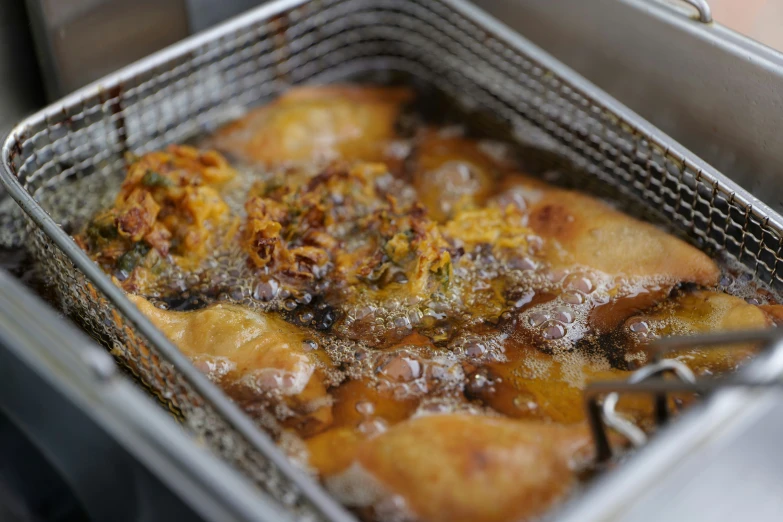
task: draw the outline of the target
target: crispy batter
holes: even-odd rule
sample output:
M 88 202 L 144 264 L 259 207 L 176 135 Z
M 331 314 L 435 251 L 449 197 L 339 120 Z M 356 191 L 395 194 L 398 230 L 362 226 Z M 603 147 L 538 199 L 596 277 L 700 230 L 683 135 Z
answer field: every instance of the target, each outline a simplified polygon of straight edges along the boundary
M 334 284 L 342 284 L 349 288 L 356 285 L 385 286 L 384 277 L 392 272 L 404 274 L 408 295 L 425 295 L 433 290 L 433 277 L 448 273 L 450 266 L 448 247 L 435 223 L 428 219 L 422 209 L 416 206 L 400 207 L 393 196 L 382 193 L 377 184 L 378 179 L 387 174 L 386 168 L 379 164 L 358 163 L 350 167 L 343 164 L 334 164 L 304 185 L 295 189 L 268 191 L 269 196 L 253 196 L 246 205 L 248 216 L 242 235 L 242 245 L 256 267 L 268 267 L 283 277 L 305 280 L 327 278 Z
M 416 518 L 428 522 L 498 522 L 510 520 L 530 520 L 546 510 L 575 483 L 574 465 L 588 460 L 592 445 L 588 431 L 584 426 L 570 427 L 559 425 L 468 415 L 453 414 L 418 417 L 397 425 L 385 433 L 368 440 L 359 447 L 357 459 L 360 468 L 353 475 L 327 479 L 327 486 L 339 495 L 345 488 L 345 482 L 356 481 L 355 487 L 363 487 L 368 495 L 372 493 L 372 481 L 378 481 L 381 491 L 378 496 L 399 495 Z
M 528 245 L 528 237 L 532 234 L 532 230 L 526 226 L 527 218 L 523 211 L 512 205 L 502 208 L 494 203 L 483 208 L 458 211 L 452 220 L 448 220 L 443 227 L 444 234 L 457 246 L 462 248 L 467 252 L 471 252 L 481 245 L 491 245 L 493 251 L 498 258 L 506 258 L 510 255 L 526 253 Z
M 192 147 L 172 145 L 164 152 L 152 152 L 132 161 L 113 207 L 97 215 L 77 240 L 97 261 L 125 277 L 122 286 L 127 290 L 139 290 L 146 287 L 142 282 L 151 280 L 150 274 L 140 273 L 154 267 L 161 259 L 173 254 L 175 262 L 186 267 L 195 267 L 207 254 L 221 233 L 227 233 L 232 228 L 227 206 L 218 193 L 218 188 L 235 176 L 235 172 L 221 155 L 213 151 L 201 152 Z
M 131 300 L 177 347 L 214 380 L 219 383 L 239 402 L 247 407 L 254 402 L 281 400 L 297 414 L 297 426 L 302 433 L 311 434 L 318 431 L 331 422 L 331 401 L 327 394 L 322 369 L 328 362 L 305 350 L 308 333 L 275 316 L 256 313 L 239 306 L 219 304 L 202 310 L 187 312 L 176 312 L 159 309 L 141 297 L 129 295 Z
M 254 162 L 267 163 L 329 161 L 339 159 L 347 160 L 380 161 L 391 158 L 387 153 L 388 143 L 396 137 L 395 124 L 402 106 L 413 97 L 412 91 L 404 88 L 373 88 L 350 86 L 323 86 L 319 87 L 300 87 L 289 90 L 273 102 L 254 110 L 244 118 L 218 131 L 213 140 L 217 148 Z

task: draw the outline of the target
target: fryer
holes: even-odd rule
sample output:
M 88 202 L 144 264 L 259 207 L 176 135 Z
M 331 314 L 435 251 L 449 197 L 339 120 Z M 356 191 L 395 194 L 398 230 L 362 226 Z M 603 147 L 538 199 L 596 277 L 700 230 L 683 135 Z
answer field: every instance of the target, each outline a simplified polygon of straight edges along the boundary
M 52 285 L 57 305 L 103 345 L 182 422 L 192 437 L 235 468 L 299 520 L 353 520 L 352 516 L 284 457 L 275 444 L 154 327 L 69 237 L 119 187 L 128 153 L 140 154 L 201 135 L 296 84 L 362 80 L 403 82 L 438 90 L 485 131 L 518 141 L 564 173 L 567 182 L 613 196 L 622 206 L 651 217 L 700 247 L 735 264 L 774 292 L 782 286 L 783 220 L 778 214 L 628 109 L 524 39 L 464 0 L 278 0 L 166 49 L 82 89 L 22 121 L 11 132 L 3 145 L 0 181 L 23 212 L 13 212 L 6 200 L 0 240 L 7 248 L 25 244 Z M 725 393 L 689 415 L 640 455 L 662 455 L 660 466 L 634 467 L 632 461 L 621 471 L 634 485 L 699 441 L 717 424 L 736 414 L 752 391 Z M 783 365 L 775 352 L 761 371 L 756 364 L 750 371 L 767 379 L 777 377 Z M 611 504 L 598 485 L 590 512 L 596 516 Z
M 288 521 L 287 515 L 262 496 L 241 475 L 200 447 L 138 387 L 118 371 L 110 355 L 30 293 L 7 272 L 0 270 L 0 429 L 0 438 L 6 451 L 0 467 L 0 521 L 13 522 L 108 520 L 119 522 L 163 522 L 171 520 L 236 522 L 277 520 Z

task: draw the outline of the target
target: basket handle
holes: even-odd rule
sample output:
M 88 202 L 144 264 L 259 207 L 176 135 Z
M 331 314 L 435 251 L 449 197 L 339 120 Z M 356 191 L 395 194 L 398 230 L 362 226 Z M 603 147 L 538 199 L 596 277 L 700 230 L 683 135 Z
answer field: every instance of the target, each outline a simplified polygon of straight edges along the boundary
M 710 7 L 707 0 L 682 0 L 686 3 L 690 5 L 696 9 L 698 13 L 698 20 L 703 23 L 708 24 L 713 22 L 713 20 Z

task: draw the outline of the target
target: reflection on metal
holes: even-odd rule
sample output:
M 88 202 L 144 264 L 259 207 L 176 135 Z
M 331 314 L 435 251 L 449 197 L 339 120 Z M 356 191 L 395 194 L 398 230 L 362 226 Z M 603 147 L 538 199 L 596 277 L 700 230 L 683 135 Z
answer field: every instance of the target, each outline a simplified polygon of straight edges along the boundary
M 783 210 L 783 186 L 780 182 L 780 166 L 783 162 L 783 147 L 779 147 L 780 115 L 783 104 L 783 55 L 715 23 L 704 24 L 688 18 L 672 6 L 649 0 L 559 0 L 550 2 L 538 0 L 476 0 L 477 4 L 580 73 L 774 208 Z
M 48 96 L 56 98 L 181 39 L 189 34 L 186 0 L 27 0 L 31 23 Z
M 265 2 L 265 0 L 26 0 L 49 99 L 58 98 L 127 64 L 140 59 L 189 35 L 203 30 Z

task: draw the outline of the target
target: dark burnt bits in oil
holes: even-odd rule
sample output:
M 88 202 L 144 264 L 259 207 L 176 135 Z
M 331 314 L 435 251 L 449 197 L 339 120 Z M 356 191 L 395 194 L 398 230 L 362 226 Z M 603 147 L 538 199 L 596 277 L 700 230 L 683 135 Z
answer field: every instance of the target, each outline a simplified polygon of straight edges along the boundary
M 280 313 L 286 320 L 296 325 L 308 328 L 312 328 L 320 332 L 328 332 L 334 324 L 338 317 L 338 311 L 325 300 L 324 296 L 320 295 L 314 296 L 308 293 L 303 296 L 298 298 L 290 297 L 285 300 L 283 304 L 284 310 Z

